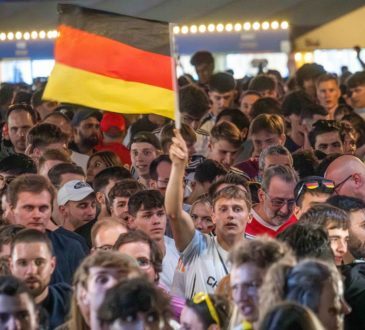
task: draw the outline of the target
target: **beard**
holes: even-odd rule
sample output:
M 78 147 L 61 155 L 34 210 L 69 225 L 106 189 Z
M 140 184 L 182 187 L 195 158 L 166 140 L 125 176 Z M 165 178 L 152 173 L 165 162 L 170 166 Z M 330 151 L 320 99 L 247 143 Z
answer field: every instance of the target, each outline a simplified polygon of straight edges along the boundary
M 99 142 L 99 137 L 97 134 L 93 134 L 89 136 L 85 136 L 80 133 L 80 141 L 82 145 L 86 148 L 90 148 L 90 149 L 96 146 Z
M 34 298 L 39 296 L 47 287 L 48 285 L 44 283 L 38 279 L 34 278 L 35 277 L 32 277 L 25 279 L 25 281 L 24 281 L 30 292 Z
M 348 246 L 350 252 L 353 256 L 356 259 L 360 259 L 365 258 L 365 242 L 364 242 L 360 240 L 354 235 L 350 235 Z

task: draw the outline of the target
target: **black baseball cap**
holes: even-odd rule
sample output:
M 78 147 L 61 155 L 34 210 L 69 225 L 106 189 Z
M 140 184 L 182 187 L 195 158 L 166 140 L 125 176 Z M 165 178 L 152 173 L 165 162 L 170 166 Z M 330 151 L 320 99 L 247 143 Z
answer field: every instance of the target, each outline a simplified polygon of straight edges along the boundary
M 101 111 L 89 108 L 79 107 L 75 113 L 72 119 L 71 124 L 73 126 L 79 126 L 80 123 L 85 120 L 91 117 L 92 117 L 96 118 L 99 122 L 102 120 L 102 116 L 103 116 Z

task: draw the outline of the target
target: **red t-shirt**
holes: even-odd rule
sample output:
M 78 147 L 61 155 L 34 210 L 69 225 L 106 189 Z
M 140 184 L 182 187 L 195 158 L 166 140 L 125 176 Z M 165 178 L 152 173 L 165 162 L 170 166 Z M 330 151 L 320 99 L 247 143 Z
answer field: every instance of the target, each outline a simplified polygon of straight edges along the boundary
M 111 151 L 115 153 L 120 159 L 124 166 L 125 163 L 126 164 L 131 165 L 130 151 L 123 145 L 119 143 L 113 142 L 111 143 L 100 143 L 95 149 L 98 151 Z
M 290 226 L 298 221 L 296 217 L 293 214 L 289 219 L 289 220 L 280 226 L 273 226 L 264 221 L 254 210 L 251 210 L 252 218 L 251 222 L 247 224 L 245 232 L 245 237 L 249 239 L 253 239 L 257 236 L 261 235 L 266 234 L 272 237 L 276 237 L 279 233 L 283 231 Z

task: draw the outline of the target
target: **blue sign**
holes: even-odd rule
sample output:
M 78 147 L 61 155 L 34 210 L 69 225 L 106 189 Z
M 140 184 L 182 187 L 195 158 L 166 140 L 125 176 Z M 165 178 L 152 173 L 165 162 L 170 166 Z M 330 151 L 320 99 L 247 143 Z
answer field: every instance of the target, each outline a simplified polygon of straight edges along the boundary
M 217 33 L 206 33 L 202 34 L 198 33 L 194 34 L 179 34 L 175 36 L 177 54 L 192 54 L 199 50 L 209 50 L 210 52 L 225 53 L 247 53 L 270 52 L 283 52 L 283 42 L 289 42 L 289 30 L 262 30 L 260 31 L 253 31 L 233 32 L 229 33 L 225 32 Z
M 33 60 L 38 59 L 53 59 L 54 55 L 54 40 L 31 40 L 27 41 L 23 40 L 17 41 L 0 41 L 0 58 L 28 58 Z

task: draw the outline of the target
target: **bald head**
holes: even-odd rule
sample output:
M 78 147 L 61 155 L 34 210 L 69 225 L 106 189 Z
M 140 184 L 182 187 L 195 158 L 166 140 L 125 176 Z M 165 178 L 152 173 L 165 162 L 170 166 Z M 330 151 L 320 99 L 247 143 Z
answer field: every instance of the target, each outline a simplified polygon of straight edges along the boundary
M 365 164 L 359 159 L 351 155 L 343 155 L 334 160 L 328 167 L 325 174 L 325 177 L 334 181 L 336 186 L 335 192 L 339 195 L 344 195 L 359 198 L 365 202 Z

